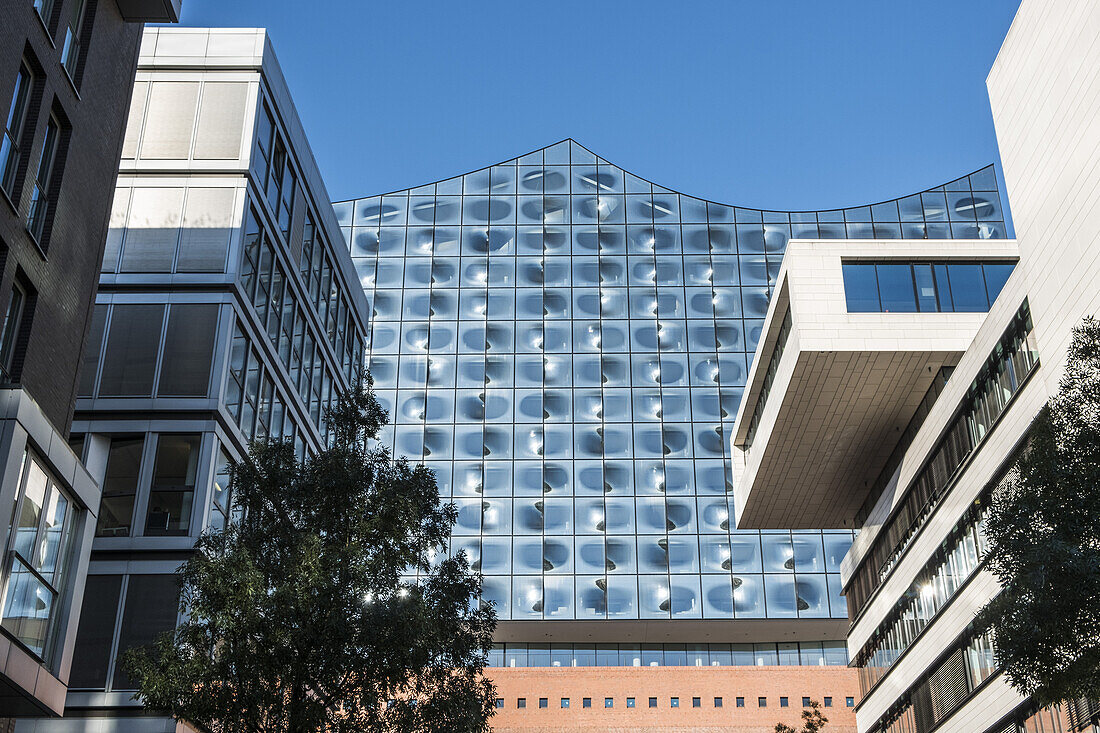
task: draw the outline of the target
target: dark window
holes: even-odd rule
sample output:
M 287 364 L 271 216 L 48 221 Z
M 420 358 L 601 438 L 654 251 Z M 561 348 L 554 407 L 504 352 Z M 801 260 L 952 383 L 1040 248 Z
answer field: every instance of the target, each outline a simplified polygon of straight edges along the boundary
M 881 312 L 879 300 L 875 265 L 862 263 L 842 263 L 842 275 L 848 312 Z
M 832 697 L 827 696 L 825 697 L 824 698 L 824 707 L 832 707 Z
M 850 708 L 855 706 L 854 705 L 854 698 L 849 696 L 845 698 L 846 706 Z
M 784 696 L 780 696 L 780 706 L 783 707 L 789 707 L 789 701 L 788 697 Z
M 524 698 L 518 698 L 517 701 L 517 709 L 525 709 L 526 707 L 526 699 Z
M 111 440 L 102 488 L 102 494 L 96 536 L 129 536 L 135 497 L 137 492 L 144 442 L 143 436 L 115 436 Z
M 882 312 L 916 312 L 916 307 L 912 269 L 910 264 L 878 264 L 877 272 Z
M 214 478 L 211 490 L 212 494 L 210 528 L 219 531 L 224 529 L 229 523 L 231 511 L 231 498 L 229 486 L 229 474 L 230 460 L 224 449 L 220 449 L 215 467 Z M 490 666 L 502 666 L 498 663 Z
M 86 40 L 85 26 L 95 13 L 87 13 L 88 0 L 73 0 L 69 15 L 65 20 L 63 45 L 61 59 L 61 63 L 75 84 L 78 84 L 85 49 L 84 44 Z
M 692 700 L 692 707 L 695 708 L 700 708 L 701 706 L 701 698 L 699 697 L 693 697 Z
M 677 697 L 674 697 L 670 698 L 670 707 L 674 708 L 678 708 L 679 706 L 679 698 Z
M 186 535 L 189 531 L 193 497 L 196 480 L 201 439 L 200 435 L 183 435 L 165 434 L 158 437 L 153 479 L 150 488 L 145 534 L 150 535 Z
M 657 706 L 657 698 L 655 697 L 650 697 L 649 700 L 649 707 L 652 708 L 656 708 Z
M 736 702 L 735 700 L 736 707 L 740 708 L 745 706 L 745 701 L 744 697 L 736 697 Z
M 61 135 L 61 125 L 52 114 L 48 120 L 46 132 L 40 157 L 32 179 L 33 187 L 27 222 L 27 228 L 30 233 L 41 245 L 45 245 L 46 233 L 45 225 L 50 213 L 51 201 L 51 182 L 59 167 L 58 152 Z
M 767 698 L 765 697 L 759 697 L 758 700 L 758 707 L 767 707 Z
M 586 697 L 582 699 L 582 708 L 592 708 L 592 701 L 590 697 Z
M 0 184 L 11 200 L 18 204 L 18 196 L 14 193 L 15 179 L 24 150 L 26 122 L 33 76 L 25 64 L 21 64 L 17 75 L 12 97 L 8 110 L 2 139 L 0 139 Z
M 628 697 L 626 703 L 626 707 L 629 708 L 634 708 L 635 706 L 635 698 L 631 697 Z
M 541 708 L 547 708 L 548 706 L 548 699 L 546 698 L 539 698 L 538 707 Z
M 81 610 L 69 680 L 70 689 L 102 689 L 106 685 L 111 648 L 117 615 L 122 576 L 116 575 L 89 575 L 86 581 L 84 598 Z
M 151 395 L 164 311 L 164 305 L 132 304 L 115 306 L 112 311 L 99 391 L 100 396 L 137 397 L 147 397 Z
M 983 312 L 988 310 L 988 300 L 981 265 L 975 264 L 952 264 L 948 265 L 951 292 L 955 312 Z
M 208 395 L 219 306 L 215 304 L 174 304 L 170 309 L 163 353 L 161 357 L 161 369 L 157 396 L 203 397 Z
M 570 698 L 560 698 L 560 707 L 565 709 L 570 707 Z
M 721 697 L 715 697 L 714 700 L 714 706 L 715 708 L 719 708 L 723 707 L 723 698 Z
M 82 355 L 78 391 L 78 396 L 93 396 L 104 336 L 108 306 L 103 304 L 94 306 L 86 347 Z
M 77 458 L 84 462 L 84 449 L 86 436 L 82 433 L 71 432 L 68 441 L 69 446 Z
M 932 265 L 925 263 L 912 265 L 916 291 L 919 312 L 936 312 L 940 310 L 936 295 L 936 289 Z
M 955 309 L 951 297 L 948 269 L 947 264 L 936 264 L 933 266 L 934 272 L 934 277 L 939 309 L 943 312 L 953 312 Z
M 495 707 L 498 709 L 503 709 L 504 707 L 504 699 L 502 698 L 497 698 L 495 702 Z
M 55 0 L 33 0 L 33 6 L 40 17 L 48 32 L 52 34 L 52 29 L 53 13 L 55 4 Z
M 802 697 L 802 706 L 805 707 L 809 707 L 810 705 L 810 698 L 808 697 Z
M 607 697 L 604 701 L 604 708 L 613 708 L 614 703 L 613 698 Z M 631 698 L 628 698 L 628 707 L 630 707 L 630 702 Z
M 1008 263 L 988 263 L 983 265 L 988 299 L 990 305 L 995 301 L 1014 268 L 1014 264 Z
M 13 282 L 12 290 L 4 320 L 2 331 L 0 331 L 0 373 L 6 381 L 13 379 L 12 369 L 15 362 L 16 345 L 18 342 L 27 298 L 23 287 L 17 282 Z
M 134 575 L 130 577 L 126 596 L 126 600 L 120 632 L 113 681 L 114 690 L 135 690 L 135 685 L 126 673 L 119 659 L 124 652 L 132 647 L 149 645 L 161 634 L 174 628 L 176 623 L 178 607 L 179 589 L 176 575 Z

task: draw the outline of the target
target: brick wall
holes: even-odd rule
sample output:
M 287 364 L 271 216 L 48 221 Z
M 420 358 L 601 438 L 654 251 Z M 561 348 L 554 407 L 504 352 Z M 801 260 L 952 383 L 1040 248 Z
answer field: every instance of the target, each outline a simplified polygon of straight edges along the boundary
M 6 116 L 21 58 L 30 60 L 38 80 L 27 118 L 34 128 L 28 166 L 20 168 L 12 201 L 0 193 L 0 320 L 7 309 L 12 280 L 20 271 L 33 291 L 39 294 L 25 338 L 25 353 L 13 365 L 15 375 L 61 433 L 67 433 L 75 401 L 76 379 L 102 257 L 142 25 L 123 21 L 114 0 L 88 2 L 94 12 L 77 91 L 60 63 L 65 32 L 57 29 L 77 0 L 59 0 L 55 5 L 54 39 L 50 37 L 29 1 L 5 4 L 0 33 L 0 116 Z M 66 155 L 60 181 L 55 177 L 55 213 L 46 219 L 45 252 L 41 252 L 25 227 L 33 187 L 29 178 L 36 170 L 51 109 L 58 111 L 72 132 L 61 139 Z
M 772 733 L 778 721 L 800 728 L 803 696 L 822 702 L 826 696 L 832 697 L 832 707 L 822 711 L 829 720 L 825 733 L 855 733 L 854 709 L 846 707 L 847 696 L 858 700 L 858 683 L 854 670 L 844 667 L 775 667 L 589 667 L 567 668 L 494 668 L 487 671 L 505 705 L 492 719 L 493 730 L 500 732 L 617 731 L 697 733 L 724 731 L 743 733 Z M 526 698 L 526 709 L 517 709 L 517 698 Z M 649 708 L 649 697 L 657 697 L 657 708 Z M 679 697 L 679 708 L 671 708 L 671 697 Z M 605 709 L 605 697 L 614 700 L 614 707 Z M 767 707 L 758 707 L 759 697 L 767 697 Z M 562 709 L 561 698 L 569 698 L 569 709 Z M 583 708 L 583 698 L 591 698 L 591 708 Z M 714 706 L 714 697 L 722 697 L 722 708 Z M 744 707 L 736 707 L 736 697 L 744 697 Z M 700 697 L 700 708 L 693 708 L 693 697 Z M 628 697 L 636 700 L 634 708 L 627 708 Z M 547 708 L 539 708 L 540 697 L 547 700 Z M 781 707 L 781 696 L 788 699 L 789 707 Z

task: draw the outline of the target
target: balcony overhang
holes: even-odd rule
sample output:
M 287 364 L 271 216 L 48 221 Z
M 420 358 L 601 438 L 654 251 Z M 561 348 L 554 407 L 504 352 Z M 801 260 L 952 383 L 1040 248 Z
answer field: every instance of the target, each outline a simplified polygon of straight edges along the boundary
M 182 0 L 116 0 L 117 6 L 123 19 L 128 22 L 141 22 L 174 23 L 179 21 Z
M 941 368 L 954 365 L 971 343 L 986 314 L 951 312 L 917 313 L 848 313 L 841 267 L 842 259 L 951 261 L 1016 258 L 1018 249 L 1012 241 L 882 241 L 790 241 L 731 438 L 737 527 L 748 529 L 790 528 L 794 529 L 854 527 L 859 510 Z

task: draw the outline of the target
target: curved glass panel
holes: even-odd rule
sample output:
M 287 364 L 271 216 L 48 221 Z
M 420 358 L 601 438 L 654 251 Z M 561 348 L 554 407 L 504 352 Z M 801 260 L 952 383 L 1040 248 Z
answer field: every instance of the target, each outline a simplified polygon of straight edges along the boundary
M 728 438 L 783 254 L 791 238 L 995 238 L 1007 236 L 993 167 L 900 199 L 829 211 L 764 211 L 709 202 L 659 187 L 606 162 L 570 139 L 518 158 L 421 188 L 344 202 L 350 252 L 373 311 L 367 361 L 394 425 L 382 432 L 382 442 L 395 453 L 430 462 L 460 509 L 454 545 L 479 562 L 486 577 L 483 595 L 504 619 L 774 618 L 843 618 L 847 613 L 837 591 L 839 563 L 852 541 L 851 532 L 756 532 L 735 530 L 726 497 L 732 491 Z M 984 290 L 963 270 L 937 298 L 956 297 L 962 310 L 986 304 L 1002 284 L 1007 272 L 986 272 Z M 891 309 L 927 309 L 924 299 Z

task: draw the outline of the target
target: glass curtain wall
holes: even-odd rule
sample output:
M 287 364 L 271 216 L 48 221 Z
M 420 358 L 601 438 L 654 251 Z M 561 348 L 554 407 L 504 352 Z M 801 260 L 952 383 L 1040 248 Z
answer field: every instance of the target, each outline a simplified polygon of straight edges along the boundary
M 851 543 L 851 532 L 735 530 L 728 440 L 786 244 L 792 238 L 992 238 L 1006 235 L 992 167 L 921 194 L 869 206 L 822 212 L 763 211 L 717 204 L 670 191 L 615 167 L 570 140 L 510 161 L 418 188 L 335 204 L 350 251 L 373 312 L 367 354 L 377 394 L 392 419 L 380 442 L 434 469 L 442 492 L 459 506 L 450 551 L 464 551 L 485 575 L 484 593 L 503 619 L 772 618 L 843 618 L 847 613 L 840 592 L 839 563 Z

